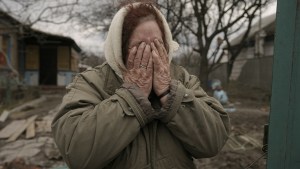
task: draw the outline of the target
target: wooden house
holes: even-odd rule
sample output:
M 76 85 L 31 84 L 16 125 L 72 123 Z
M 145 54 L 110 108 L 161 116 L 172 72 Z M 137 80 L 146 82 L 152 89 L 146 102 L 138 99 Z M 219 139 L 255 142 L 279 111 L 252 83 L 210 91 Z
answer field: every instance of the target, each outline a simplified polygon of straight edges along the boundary
M 78 62 L 79 64 L 81 50 L 72 38 L 52 34 L 37 30 L 27 27 L 8 15 L 0 11 L 0 77 L 2 77 L 2 84 L 8 76 L 13 77 L 20 83 L 31 86 L 64 86 L 71 82 L 74 74 L 78 72 Z

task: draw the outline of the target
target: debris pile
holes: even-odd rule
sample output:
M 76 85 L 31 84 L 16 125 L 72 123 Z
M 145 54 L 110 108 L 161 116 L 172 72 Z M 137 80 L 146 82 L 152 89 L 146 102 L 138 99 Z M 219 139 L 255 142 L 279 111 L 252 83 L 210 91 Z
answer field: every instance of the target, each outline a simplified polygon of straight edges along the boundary
M 67 168 L 55 144 L 51 134 L 51 123 L 57 110 L 60 101 L 57 97 L 61 98 L 61 96 L 43 96 L 43 97 L 24 104 L 11 110 L 4 110 L 0 116 L 0 169 L 40 169 L 45 168 L 56 169 L 58 168 L 63 169 L 67 169 Z

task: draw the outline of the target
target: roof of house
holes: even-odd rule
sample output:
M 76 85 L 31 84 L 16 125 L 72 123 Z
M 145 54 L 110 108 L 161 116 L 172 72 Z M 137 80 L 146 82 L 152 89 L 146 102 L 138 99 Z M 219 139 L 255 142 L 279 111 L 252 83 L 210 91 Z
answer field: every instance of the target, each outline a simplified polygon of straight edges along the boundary
M 81 50 L 79 46 L 77 44 L 72 38 L 65 36 L 51 33 L 36 29 L 29 26 L 25 24 L 23 24 L 15 18 L 8 14 L 0 10 L 0 25 L 1 23 L 6 26 L 10 26 L 17 29 L 18 31 L 18 33 L 25 35 L 25 37 L 29 34 L 34 34 L 38 36 L 42 36 L 47 37 L 50 39 L 58 39 L 63 41 L 67 41 L 71 43 L 73 48 L 78 52 L 81 52 Z M 0 29 L 4 29 L 5 28 L 1 28 L 0 26 Z
M 36 37 L 43 36 L 44 43 L 58 43 L 58 39 L 60 41 L 69 42 L 72 46 L 77 52 L 81 52 L 81 49 L 73 39 L 69 37 L 61 35 L 53 34 L 54 33 L 45 32 L 41 30 L 39 30 L 32 28 L 30 28 L 25 31 L 28 34 L 34 34 L 35 36 Z M 41 43 L 43 43 L 42 41 Z

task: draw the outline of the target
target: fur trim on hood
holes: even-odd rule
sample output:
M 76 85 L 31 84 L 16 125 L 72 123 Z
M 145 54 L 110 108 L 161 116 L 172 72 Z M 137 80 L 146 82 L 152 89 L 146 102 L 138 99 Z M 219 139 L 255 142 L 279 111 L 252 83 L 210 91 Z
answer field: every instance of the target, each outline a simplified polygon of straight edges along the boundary
M 104 49 L 105 57 L 107 62 L 119 77 L 123 79 L 122 72 L 120 68 L 121 67 L 122 69 L 126 69 L 124 62 L 123 64 L 122 53 L 122 32 L 124 17 L 126 16 L 127 12 L 127 11 L 126 7 L 123 7 L 116 13 L 111 23 L 106 40 L 105 41 Z M 177 50 L 179 46 L 177 42 L 173 41 L 172 35 L 169 26 L 162 13 L 157 9 L 156 10 L 157 12 L 161 18 L 161 21 L 162 19 L 165 30 L 165 36 L 167 43 L 169 46 L 169 60 L 171 63 L 172 57 L 172 53 Z M 134 7 L 138 5 L 140 3 L 133 3 Z

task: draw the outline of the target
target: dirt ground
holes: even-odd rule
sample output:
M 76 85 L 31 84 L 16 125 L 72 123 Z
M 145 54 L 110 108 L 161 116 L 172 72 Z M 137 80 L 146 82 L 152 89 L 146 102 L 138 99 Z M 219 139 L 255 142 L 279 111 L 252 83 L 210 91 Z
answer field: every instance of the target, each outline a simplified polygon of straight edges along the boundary
M 195 161 L 198 169 L 203 169 L 201 168 L 210 169 L 266 169 L 266 156 L 262 150 L 263 145 L 264 129 L 264 125 L 268 123 L 269 114 L 270 108 L 270 92 L 245 86 L 238 85 L 233 83 L 225 89 L 229 96 L 230 101 L 234 104 L 236 108 L 236 112 L 229 113 L 230 119 L 232 124 L 230 137 L 225 146 L 220 153 L 216 156 L 212 158 L 197 160 Z
M 225 89 L 229 95 L 230 101 L 234 104 L 236 111 L 229 114 L 232 126 L 230 138 L 225 146 L 219 154 L 212 158 L 195 160 L 195 163 L 198 169 L 242 169 L 246 168 L 257 169 L 266 169 L 266 160 L 263 156 L 262 146 L 263 138 L 264 125 L 268 123 L 269 107 L 269 94 L 265 91 L 235 84 L 232 84 Z M 59 155 L 50 133 L 50 132 L 39 132 L 33 140 L 26 140 L 24 134 L 20 136 L 16 142 L 12 143 L 8 143 L 4 140 L 0 140 L 0 169 L 40 169 L 44 168 L 57 169 L 65 169 L 66 167 L 62 159 Z M 47 97 L 47 104 L 41 105 L 33 109 L 29 109 L 22 113 L 18 113 L 11 116 L 6 124 L 10 121 L 26 118 L 34 114 L 39 114 L 37 121 L 47 120 L 54 115 L 52 114 L 61 100 L 61 95 L 56 95 Z M 20 149 L 15 149 L 16 152 L 13 152 L 12 147 L 17 147 L 23 145 Z M 0 130 L 5 126 L 4 123 L 0 126 Z M 20 152 L 26 155 L 23 158 L 20 154 Z M 29 145 L 27 150 L 25 145 Z M 247 167 L 253 163 L 254 163 L 251 167 Z M 27 155 L 31 153 L 33 156 Z M 32 151 L 34 149 L 37 151 Z

